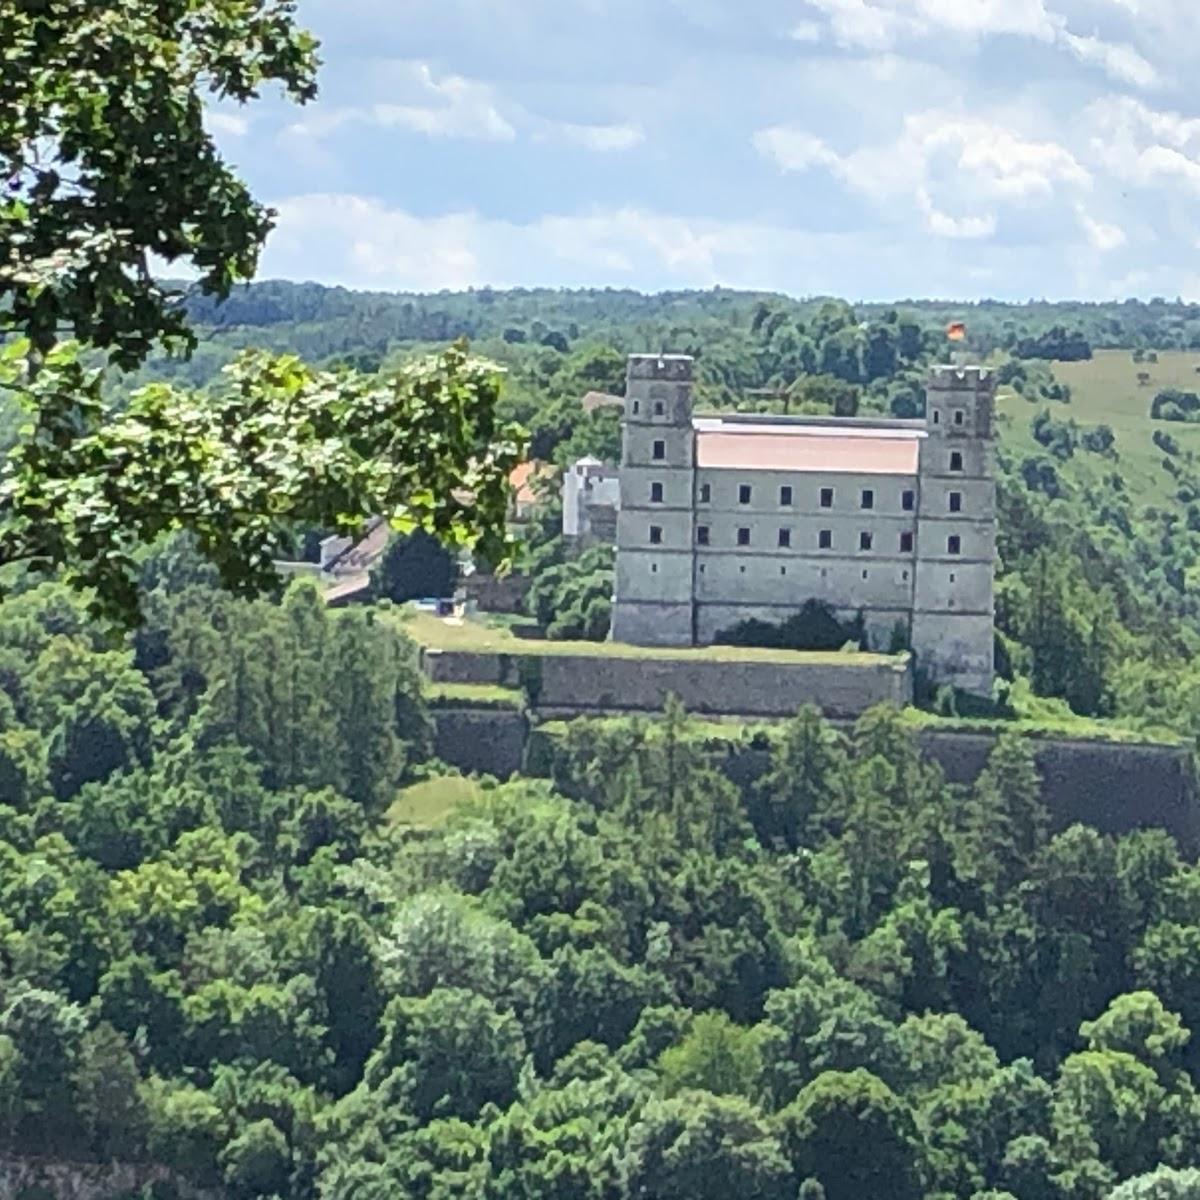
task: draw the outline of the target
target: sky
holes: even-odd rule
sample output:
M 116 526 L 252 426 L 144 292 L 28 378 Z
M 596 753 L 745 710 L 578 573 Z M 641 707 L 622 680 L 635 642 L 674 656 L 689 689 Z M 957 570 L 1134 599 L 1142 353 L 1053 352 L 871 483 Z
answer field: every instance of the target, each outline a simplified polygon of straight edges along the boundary
M 214 106 L 207 119 L 221 149 L 278 217 L 259 275 L 388 291 L 527 286 L 607 286 L 645 290 L 722 286 L 860 300 L 1200 297 L 1200 2 L 1176 0 L 299 0 L 299 18 L 322 39 L 321 95 L 301 108 L 270 94 L 246 108 Z

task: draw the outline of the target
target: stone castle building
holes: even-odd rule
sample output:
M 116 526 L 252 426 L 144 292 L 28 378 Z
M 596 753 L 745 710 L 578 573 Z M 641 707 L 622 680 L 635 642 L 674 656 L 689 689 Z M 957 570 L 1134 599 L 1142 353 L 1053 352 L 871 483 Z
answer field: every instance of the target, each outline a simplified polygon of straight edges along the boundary
M 871 645 L 886 650 L 899 628 L 930 680 L 986 695 L 993 684 L 993 593 L 995 552 L 994 381 L 986 368 L 937 366 L 929 379 L 925 421 L 769 415 L 693 416 L 693 359 L 679 355 L 637 355 L 630 358 L 623 423 L 613 640 L 646 645 L 711 644 L 719 633 L 751 617 L 779 624 L 811 597 L 826 602 L 845 619 L 862 615 Z

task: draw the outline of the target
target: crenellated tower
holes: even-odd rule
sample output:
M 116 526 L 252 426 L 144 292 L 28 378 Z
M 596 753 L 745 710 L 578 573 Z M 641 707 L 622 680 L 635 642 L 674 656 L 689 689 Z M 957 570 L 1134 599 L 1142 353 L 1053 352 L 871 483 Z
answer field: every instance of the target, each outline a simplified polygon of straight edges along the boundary
M 647 645 L 691 645 L 694 639 L 693 547 L 695 439 L 692 421 L 693 358 L 685 355 L 632 355 L 628 362 L 620 484 L 621 500 L 617 528 L 617 557 L 612 636 L 617 641 Z
M 995 379 L 989 369 L 973 366 L 942 366 L 933 368 L 927 388 L 927 435 L 920 448 L 916 559 L 911 642 L 919 668 L 931 678 L 977 695 L 990 695 L 994 676 L 995 461 Z

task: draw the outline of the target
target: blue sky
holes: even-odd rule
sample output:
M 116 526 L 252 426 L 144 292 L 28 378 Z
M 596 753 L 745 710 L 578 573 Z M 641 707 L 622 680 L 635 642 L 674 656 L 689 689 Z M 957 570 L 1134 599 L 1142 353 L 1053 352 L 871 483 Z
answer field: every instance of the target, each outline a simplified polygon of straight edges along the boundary
M 1200 9 L 1195 0 L 452 0 L 300 0 L 300 18 L 323 39 L 322 97 L 300 110 L 271 97 L 246 109 L 215 108 L 209 118 L 221 148 L 280 217 L 259 274 L 387 291 L 477 286 L 752 287 L 862 299 L 1177 296 L 1200 300 L 1200 89 L 1195 88 Z

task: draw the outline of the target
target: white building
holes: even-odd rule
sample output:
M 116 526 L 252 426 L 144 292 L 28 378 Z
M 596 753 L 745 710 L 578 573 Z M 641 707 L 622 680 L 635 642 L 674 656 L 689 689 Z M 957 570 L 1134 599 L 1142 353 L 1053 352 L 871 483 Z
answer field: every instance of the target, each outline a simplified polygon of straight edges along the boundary
M 778 624 L 812 597 L 824 601 L 846 619 L 862 614 L 872 645 L 886 649 L 898 627 L 931 680 L 990 695 L 993 677 L 995 521 L 994 446 L 994 385 L 989 371 L 976 367 L 937 367 L 929 380 L 926 421 L 753 416 L 692 417 L 692 358 L 678 355 L 640 355 L 630 358 L 624 416 L 613 638 L 639 645 L 711 644 L 720 632 L 752 617 Z
M 573 541 L 576 547 L 599 543 L 612 544 L 616 537 L 616 521 L 621 492 L 619 470 L 591 457 L 584 457 L 570 466 L 564 474 L 562 490 L 562 525 L 564 537 Z

